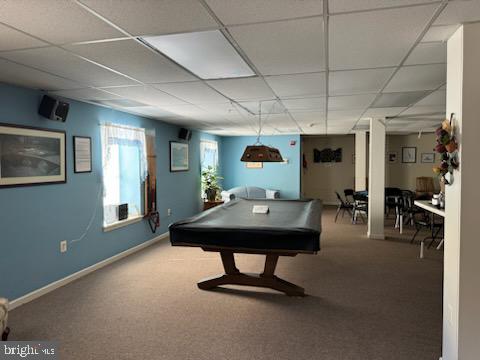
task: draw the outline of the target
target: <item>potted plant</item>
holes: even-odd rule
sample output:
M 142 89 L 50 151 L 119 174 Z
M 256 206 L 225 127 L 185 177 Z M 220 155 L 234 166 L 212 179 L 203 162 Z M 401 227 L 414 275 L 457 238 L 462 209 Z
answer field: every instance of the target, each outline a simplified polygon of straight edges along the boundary
M 201 172 L 202 178 L 202 186 L 207 197 L 207 201 L 215 201 L 218 193 L 221 189 L 219 182 L 223 178 L 218 175 L 216 169 L 211 166 L 209 166 Z

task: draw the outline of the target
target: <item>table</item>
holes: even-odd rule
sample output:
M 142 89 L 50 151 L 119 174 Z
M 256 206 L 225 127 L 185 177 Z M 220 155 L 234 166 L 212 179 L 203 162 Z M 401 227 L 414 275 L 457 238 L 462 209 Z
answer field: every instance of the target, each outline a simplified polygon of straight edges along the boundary
M 441 209 L 434 205 L 432 205 L 430 200 L 415 200 L 414 203 L 416 206 L 430 212 L 431 214 L 431 224 L 433 224 L 433 220 L 434 214 L 438 215 L 444 218 L 445 216 L 445 210 Z M 425 239 L 421 240 L 420 258 L 424 258 L 424 243 Z M 443 238 L 437 247 L 438 251 L 444 243 L 444 239 Z
M 291 296 L 305 296 L 304 289 L 274 275 L 279 256 L 295 256 L 300 253 L 307 254 L 316 254 L 320 249 L 321 217 L 321 202 L 317 200 L 306 200 L 236 199 L 190 218 L 173 224 L 169 228 L 171 245 L 176 246 L 192 246 L 199 247 L 206 251 L 219 252 L 225 270 L 225 274 L 201 281 L 197 284 L 200 289 L 209 290 L 221 285 L 231 284 L 264 287 L 271 288 Z M 266 255 L 264 271 L 260 274 L 246 274 L 239 271 L 235 264 L 234 253 L 241 253 Z M 264 214 L 253 214 L 252 210 L 254 205 L 267 205 L 270 213 Z
M 204 211 L 222 204 L 225 202 L 223 200 L 219 200 L 209 201 L 207 200 L 203 202 L 203 209 Z

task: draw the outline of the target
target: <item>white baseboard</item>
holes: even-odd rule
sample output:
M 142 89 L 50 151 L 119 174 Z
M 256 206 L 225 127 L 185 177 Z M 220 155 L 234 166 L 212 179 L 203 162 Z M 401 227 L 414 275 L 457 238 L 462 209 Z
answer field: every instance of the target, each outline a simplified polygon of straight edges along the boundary
M 29 293 L 10 302 L 9 310 L 11 310 L 29 302 L 54 290 L 65 285 L 106 266 L 123 258 L 154 244 L 155 243 L 169 237 L 169 233 L 167 232 L 124 251 L 72 274 L 62 279 L 53 282 L 43 287 Z

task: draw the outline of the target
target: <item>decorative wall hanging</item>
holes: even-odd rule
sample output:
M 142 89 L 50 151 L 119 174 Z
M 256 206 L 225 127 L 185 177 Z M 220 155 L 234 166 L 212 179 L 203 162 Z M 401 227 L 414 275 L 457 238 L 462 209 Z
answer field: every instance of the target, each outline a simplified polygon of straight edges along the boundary
M 437 144 L 436 145 L 434 151 L 440 154 L 441 163 L 433 168 L 433 172 L 438 176 L 441 177 L 446 185 L 451 185 L 453 182 L 453 171 L 459 167 L 460 163 L 458 157 L 458 144 L 454 132 L 456 132 L 452 123 L 453 121 L 454 113 L 451 113 L 450 119 L 445 119 L 440 127 L 435 131 Z
M 66 183 L 66 158 L 65 154 L 66 146 L 66 135 L 64 131 L 53 130 L 5 124 L 0 124 L 0 187 L 62 183 Z
M 396 152 L 389 152 L 388 155 L 388 162 L 391 163 L 397 163 L 397 159 L 398 153 Z
M 170 172 L 188 171 L 189 169 L 188 143 L 185 143 L 170 141 Z
M 415 163 L 417 162 L 416 157 L 417 156 L 416 154 L 417 148 L 415 147 L 402 147 L 402 163 Z
M 421 163 L 434 163 L 435 159 L 435 153 L 422 153 L 421 156 Z
M 74 173 L 87 173 L 92 171 L 92 157 L 91 138 L 89 137 L 77 136 L 73 136 L 74 154 Z
M 335 150 L 333 150 L 330 148 L 326 148 L 322 150 L 315 149 L 313 150 L 314 156 L 314 162 L 318 163 L 319 162 L 325 163 L 330 162 L 342 162 L 342 148 L 339 148 Z

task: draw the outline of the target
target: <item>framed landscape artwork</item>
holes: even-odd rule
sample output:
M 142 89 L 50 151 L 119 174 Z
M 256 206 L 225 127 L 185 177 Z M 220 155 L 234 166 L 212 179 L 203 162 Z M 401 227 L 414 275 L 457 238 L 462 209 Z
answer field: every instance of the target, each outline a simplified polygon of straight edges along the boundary
M 0 187 L 34 185 L 60 183 L 66 183 L 66 139 L 65 132 L 61 131 L 4 124 L 0 124 Z
M 188 171 L 189 169 L 188 143 L 185 143 L 170 141 L 170 172 Z
M 422 153 L 421 156 L 421 163 L 434 163 L 435 161 L 435 153 Z
M 415 147 L 403 147 L 402 150 L 402 163 L 416 163 L 417 159 L 416 158 L 416 152 L 417 148 Z

